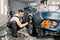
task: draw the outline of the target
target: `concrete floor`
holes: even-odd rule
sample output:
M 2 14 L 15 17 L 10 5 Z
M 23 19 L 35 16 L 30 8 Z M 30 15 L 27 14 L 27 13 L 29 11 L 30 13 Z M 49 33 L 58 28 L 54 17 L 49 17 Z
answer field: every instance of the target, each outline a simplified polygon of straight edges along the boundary
M 60 38 L 58 37 L 53 38 L 49 37 L 45 37 L 39 38 L 35 36 L 33 37 L 29 35 L 26 28 L 21 29 L 19 32 L 18 30 L 19 36 L 20 37 L 16 38 L 12 37 L 11 34 L 10 30 L 6 31 L 9 33 L 4 37 L 0 38 L 0 40 L 60 40 Z

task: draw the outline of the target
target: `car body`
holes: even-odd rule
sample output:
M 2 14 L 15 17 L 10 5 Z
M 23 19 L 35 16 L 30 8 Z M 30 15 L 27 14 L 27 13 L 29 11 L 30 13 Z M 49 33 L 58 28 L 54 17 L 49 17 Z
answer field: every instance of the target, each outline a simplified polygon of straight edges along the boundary
M 35 28 L 34 30 L 38 33 L 38 35 L 42 36 L 42 34 L 49 34 L 49 35 L 55 35 L 60 32 L 60 12 L 56 11 L 58 9 L 60 8 L 57 5 L 55 10 L 51 11 L 51 9 L 50 10 L 46 10 L 46 7 L 45 8 L 40 7 L 41 9 L 39 10 L 39 8 L 38 9 L 36 7 L 35 8 L 30 6 L 29 6 L 25 8 L 25 11 L 26 11 L 27 15 L 24 16 L 29 20 L 29 16 L 31 16 L 32 17 L 32 20 L 31 21 L 33 22 L 29 24 L 32 24 L 33 27 L 31 27 L 31 29 L 30 29 L 31 31 L 28 31 L 31 32 L 32 31 L 32 28 Z M 46 21 L 44 22 L 44 21 Z M 51 6 L 51 5 L 50 5 Z M 42 9 L 42 10 L 41 10 Z M 29 33 L 30 34 L 30 33 Z M 32 33 L 31 33 L 32 34 Z

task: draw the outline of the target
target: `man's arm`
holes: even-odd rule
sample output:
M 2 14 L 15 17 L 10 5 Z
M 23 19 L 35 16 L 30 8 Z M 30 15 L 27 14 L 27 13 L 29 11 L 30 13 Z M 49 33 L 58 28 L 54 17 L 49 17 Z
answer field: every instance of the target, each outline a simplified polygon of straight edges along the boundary
M 24 26 L 28 25 L 28 22 L 27 22 L 23 24 L 21 23 L 17 17 L 12 18 L 16 21 L 17 25 L 21 28 L 26 27 Z
M 25 27 L 27 24 L 28 26 L 28 22 L 27 22 L 23 24 L 21 22 L 17 22 L 17 25 L 21 28 Z

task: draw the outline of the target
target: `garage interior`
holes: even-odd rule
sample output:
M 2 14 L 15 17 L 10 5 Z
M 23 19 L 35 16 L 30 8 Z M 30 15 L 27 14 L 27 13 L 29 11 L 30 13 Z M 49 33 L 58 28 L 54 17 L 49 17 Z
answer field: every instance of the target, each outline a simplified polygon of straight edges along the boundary
M 18 31 L 20 35 L 18 38 L 14 38 L 11 36 L 11 32 L 10 31 L 7 27 L 7 23 L 10 17 L 10 13 L 9 15 L 10 11 L 15 11 L 15 13 L 19 13 L 18 12 L 19 9 L 23 9 L 29 5 L 27 4 L 34 3 L 41 4 L 42 1 L 42 4 L 46 5 L 50 3 L 49 2 L 51 3 L 52 1 L 59 2 L 56 4 L 59 4 L 60 2 L 60 0 L 48 0 L 48 1 L 43 3 L 42 0 L 0 0 L 0 40 L 60 40 L 60 37 L 52 38 L 54 37 L 44 37 L 40 38 L 36 36 L 33 36 L 33 37 L 28 34 L 27 29 L 28 28 L 23 28 L 22 30 Z M 44 1 L 45 0 L 43 0 L 43 1 Z M 26 13 L 26 15 L 27 15 L 27 14 Z

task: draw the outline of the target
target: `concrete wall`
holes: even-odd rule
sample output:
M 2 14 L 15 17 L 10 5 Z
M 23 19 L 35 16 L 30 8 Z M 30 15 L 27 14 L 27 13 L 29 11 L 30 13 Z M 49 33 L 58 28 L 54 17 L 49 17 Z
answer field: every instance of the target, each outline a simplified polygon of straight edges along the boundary
M 40 3 L 41 0 L 35 0 L 35 3 Z
M 0 14 L 1 12 L 1 0 L 0 2 Z
M 7 23 L 8 19 L 7 13 L 8 9 L 8 0 L 0 0 L 0 27 Z
M 27 5 L 24 3 L 12 0 L 10 2 L 10 9 L 11 11 L 15 11 L 17 13 L 19 9 L 22 9 Z

